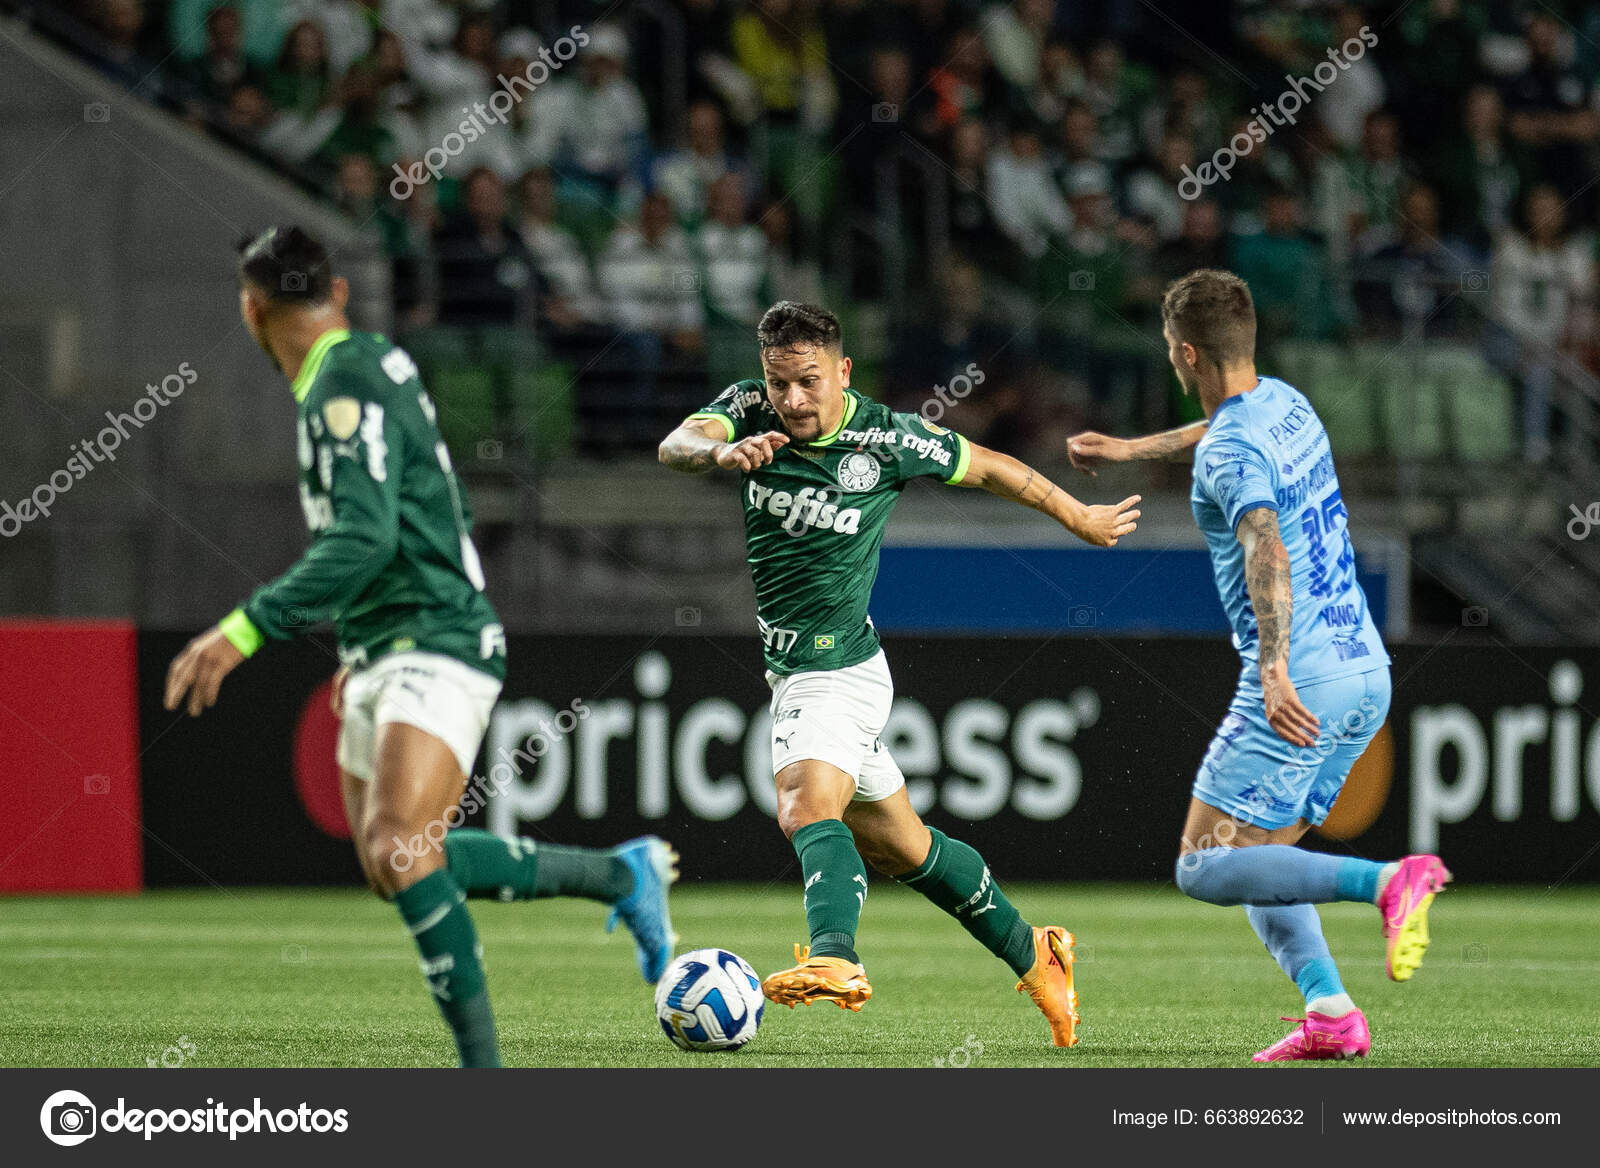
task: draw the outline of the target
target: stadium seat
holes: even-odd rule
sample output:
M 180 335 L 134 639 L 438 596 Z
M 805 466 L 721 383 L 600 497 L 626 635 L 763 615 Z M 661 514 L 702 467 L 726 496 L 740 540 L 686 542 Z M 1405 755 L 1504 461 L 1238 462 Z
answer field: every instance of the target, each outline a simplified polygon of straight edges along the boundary
M 1502 462 L 1514 460 L 1518 454 L 1518 424 L 1516 419 L 1513 390 L 1507 379 L 1486 362 L 1477 349 L 1467 346 L 1443 346 L 1433 345 L 1428 353 L 1428 374 L 1442 400 L 1446 402 L 1451 426 L 1451 450 L 1457 458 L 1475 462 Z
M 523 448 L 537 465 L 567 457 L 571 452 L 576 430 L 575 401 L 575 374 L 570 364 L 545 359 L 528 366 L 519 366 L 511 369 L 509 379 L 512 429 Z
M 498 430 L 493 371 L 478 363 L 440 363 L 432 366 L 425 372 L 426 383 L 437 405 L 438 425 L 457 466 L 473 465 L 481 461 L 498 462 L 497 447 L 487 444 L 498 437 Z
M 1263 368 L 1300 389 L 1318 412 L 1329 435 L 1330 442 L 1337 456 L 1356 458 L 1370 457 L 1379 452 L 1381 445 L 1371 368 L 1351 361 L 1351 353 L 1342 345 L 1319 341 L 1283 342 L 1276 345 L 1273 357 Z

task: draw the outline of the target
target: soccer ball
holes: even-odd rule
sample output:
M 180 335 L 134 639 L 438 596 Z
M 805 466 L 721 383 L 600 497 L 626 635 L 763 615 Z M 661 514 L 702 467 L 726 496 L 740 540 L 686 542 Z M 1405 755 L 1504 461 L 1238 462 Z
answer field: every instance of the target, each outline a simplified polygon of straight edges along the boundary
M 739 1049 L 756 1034 L 763 1014 L 765 1001 L 757 974 L 745 960 L 730 952 L 712 947 L 684 953 L 669 965 L 658 982 L 655 999 L 658 1021 L 669 1039 L 680 1048 L 691 1051 L 730 1051 Z

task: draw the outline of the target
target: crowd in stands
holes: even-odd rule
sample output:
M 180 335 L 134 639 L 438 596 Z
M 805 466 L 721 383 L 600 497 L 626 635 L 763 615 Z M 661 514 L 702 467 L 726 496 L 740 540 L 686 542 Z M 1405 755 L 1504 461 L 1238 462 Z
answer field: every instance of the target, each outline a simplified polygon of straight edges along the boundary
M 1084 423 L 1151 422 L 1141 386 L 1166 393 L 1156 315 L 1163 284 L 1195 266 L 1229 266 L 1251 283 L 1264 341 L 1471 335 L 1521 386 L 1527 457 L 1548 451 L 1551 372 L 1561 360 L 1600 371 L 1593 312 L 1600 177 L 1600 3 L 1434 0 L 1376 6 L 1284 0 L 1174 6 L 1046 0 L 702 0 L 632 5 L 570 0 L 72 0 L 95 58 L 122 83 L 306 181 L 379 236 L 394 265 L 397 328 L 498 325 L 529 330 L 578 368 L 609 373 L 639 426 L 621 440 L 647 441 L 663 384 L 689 386 L 667 412 L 752 369 L 751 325 L 774 298 L 830 299 L 864 348 L 878 350 L 873 390 L 911 407 L 972 362 L 988 375 L 958 424 L 978 437 L 1019 451 Z M 1295 88 L 1304 100 L 1292 126 L 1260 111 Z M 509 113 L 470 136 L 464 122 L 495 102 Z

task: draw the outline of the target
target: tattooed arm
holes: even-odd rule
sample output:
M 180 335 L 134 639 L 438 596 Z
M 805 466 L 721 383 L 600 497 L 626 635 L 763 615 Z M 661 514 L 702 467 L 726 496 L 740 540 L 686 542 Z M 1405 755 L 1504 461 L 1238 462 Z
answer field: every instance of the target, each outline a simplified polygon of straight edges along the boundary
M 1135 531 L 1140 513 L 1136 508 L 1142 496 L 1131 496 L 1114 505 L 1086 505 L 1027 465 L 1009 456 L 970 443 L 970 463 L 959 485 L 982 488 L 1000 497 L 1011 499 L 1048 515 L 1081 539 L 1100 547 L 1114 547 L 1119 539 Z
M 692 419 L 685 422 L 666 437 L 658 447 L 658 461 L 672 469 L 687 473 L 702 473 L 716 467 L 746 471 L 750 471 L 771 462 L 779 449 L 789 441 L 787 434 L 771 431 L 733 442 L 723 440 L 724 428 L 719 422 L 705 419 Z
M 1319 731 L 1319 720 L 1301 703 L 1288 670 L 1293 606 L 1291 564 L 1279 530 L 1277 513 L 1269 507 L 1254 507 L 1240 518 L 1236 533 L 1244 551 L 1244 577 L 1258 627 L 1258 657 L 1267 720 L 1277 734 L 1286 741 L 1303 748 L 1313 745 Z
M 1072 436 L 1067 443 L 1069 459 L 1075 468 L 1095 476 L 1095 468 L 1105 463 L 1163 459 L 1192 449 L 1206 433 L 1208 422 L 1198 421 L 1188 425 L 1151 435 L 1131 439 L 1115 438 L 1092 430 Z

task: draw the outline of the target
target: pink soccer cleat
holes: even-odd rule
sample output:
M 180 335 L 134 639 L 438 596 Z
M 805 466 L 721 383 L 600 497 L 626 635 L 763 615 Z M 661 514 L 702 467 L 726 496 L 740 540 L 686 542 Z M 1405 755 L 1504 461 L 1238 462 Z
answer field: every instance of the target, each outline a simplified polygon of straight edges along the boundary
M 1304 1019 L 1286 1018 L 1282 1020 L 1300 1022 L 1299 1026 L 1272 1046 L 1253 1055 L 1252 1062 L 1347 1059 L 1364 1057 L 1370 1051 L 1370 1032 L 1364 1014 L 1357 1008 L 1338 1018 L 1310 1011 Z
M 1387 942 L 1387 974 L 1393 981 L 1401 982 L 1409 979 L 1420 965 L 1430 942 L 1427 918 L 1428 909 L 1435 896 L 1452 877 L 1437 855 L 1410 855 L 1402 859 L 1398 870 L 1379 895 L 1378 904 L 1383 920 L 1383 929 Z

